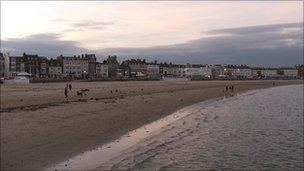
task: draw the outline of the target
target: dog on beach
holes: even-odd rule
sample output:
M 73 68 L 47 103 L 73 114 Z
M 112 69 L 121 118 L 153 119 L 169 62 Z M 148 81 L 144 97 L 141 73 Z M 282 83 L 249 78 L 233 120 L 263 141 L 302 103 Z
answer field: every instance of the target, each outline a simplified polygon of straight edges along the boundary
M 77 93 L 77 96 L 79 96 L 83 97 L 84 94 L 86 97 L 87 93 L 88 92 L 91 90 L 87 89 L 82 89 L 80 90 L 79 90 L 75 93 Z

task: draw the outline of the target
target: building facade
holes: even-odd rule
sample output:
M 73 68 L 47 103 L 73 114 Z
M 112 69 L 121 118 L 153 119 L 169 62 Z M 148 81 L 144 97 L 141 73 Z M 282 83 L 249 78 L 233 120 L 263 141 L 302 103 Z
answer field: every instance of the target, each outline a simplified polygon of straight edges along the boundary
M 298 70 L 296 69 L 283 69 L 282 68 L 283 74 L 285 77 L 289 77 L 293 78 L 298 76 Z
M 96 66 L 96 70 L 95 72 L 97 77 L 108 78 L 109 74 L 108 73 L 108 66 L 107 64 L 99 63 L 97 61 Z
M 266 70 L 261 70 L 261 74 L 262 76 L 267 78 L 270 77 L 278 77 L 278 71 L 275 69 L 264 69 Z
M 231 76 L 235 78 L 251 78 L 252 76 L 252 70 L 249 68 L 238 68 L 236 69 L 232 69 L 231 72 Z
M 62 63 L 60 62 L 56 59 L 50 59 L 48 63 L 48 77 L 53 78 L 61 78 L 62 76 Z
M 212 75 L 212 68 L 210 67 L 204 66 L 206 67 L 186 67 L 185 70 L 185 76 L 188 77 L 206 77 L 210 78 Z
M 71 57 L 67 56 L 62 56 L 57 57 L 57 60 L 62 63 L 62 73 L 64 77 L 80 78 L 84 78 L 88 77 L 90 73 L 89 68 L 89 63 L 94 63 L 96 62 L 96 58 L 95 55 L 91 54 L 82 54 L 80 57 L 80 55 L 76 57 L 76 56 Z M 90 71 L 95 73 L 95 69 L 94 71 Z
M 159 66 L 155 64 L 148 64 L 147 67 L 147 76 L 152 77 L 158 77 L 159 75 Z
M 165 76 L 175 76 L 175 72 L 173 72 L 177 70 L 173 68 L 175 67 L 167 66 L 163 66 L 162 69 L 162 75 Z
M 6 77 L 18 76 L 16 75 L 21 72 L 25 72 L 25 68 L 22 56 L 11 56 L 8 54 L 4 54 L 4 58 L 5 76 Z
M 122 66 L 123 71 L 124 69 L 125 76 L 130 77 L 140 77 L 147 76 L 147 64 L 145 60 L 137 59 L 131 59 L 129 60 L 123 61 L 121 66 Z M 152 67 L 151 65 L 151 69 L 153 69 Z
M 35 77 L 45 77 L 47 74 L 47 59 L 48 58 L 39 56 L 36 54 L 27 54 L 23 53 L 22 60 L 21 62 L 20 60 L 19 62 L 21 63 L 19 66 L 18 61 L 18 60 L 17 61 L 16 67 L 17 71 L 22 70 L 22 66 L 22 62 L 24 63 L 24 71 L 30 74 Z M 20 66 L 20 70 L 18 67 Z
M 211 66 L 212 70 L 212 77 L 215 78 L 226 77 L 227 75 L 227 70 L 224 65 L 218 64 L 213 65 Z
M 117 69 L 118 71 L 119 64 L 117 60 L 117 56 L 113 55 L 115 56 L 108 56 L 108 58 L 104 61 L 105 65 L 106 63 L 108 67 L 108 76 L 112 78 L 115 78 L 117 74 Z

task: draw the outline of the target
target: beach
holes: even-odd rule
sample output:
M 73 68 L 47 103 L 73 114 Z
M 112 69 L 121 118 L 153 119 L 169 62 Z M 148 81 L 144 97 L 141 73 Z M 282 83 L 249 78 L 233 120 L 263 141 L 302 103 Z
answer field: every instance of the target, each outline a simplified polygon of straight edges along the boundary
M 118 138 L 122 135 L 143 125 L 147 124 L 172 113 L 177 110 L 189 105 L 206 100 L 226 96 L 230 96 L 236 93 L 249 90 L 266 88 L 276 86 L 294 84 L 303 84 L 303 80 L 251 80 L 249 81 L 203 81 L 181 82 L 148 81 L 112 82 L 72 82 L 72 91 L 70 91 L 68 101 L 64 96 L 64 88 L 67 83 L 39 83 L 26 85 L 10 86 L 1 85 L 1 169 L 20 169 L 24 170 L 43 169 L 55 163 L 66 160 L 74 156 L 91 149 L 101 144 L 109 142 Z M 89 89 L 88 95 L 83 97 L 76 96 L 76 91 L 81 89 Z M 234 92 L 225 91 L 227 85 L 234 85 Z

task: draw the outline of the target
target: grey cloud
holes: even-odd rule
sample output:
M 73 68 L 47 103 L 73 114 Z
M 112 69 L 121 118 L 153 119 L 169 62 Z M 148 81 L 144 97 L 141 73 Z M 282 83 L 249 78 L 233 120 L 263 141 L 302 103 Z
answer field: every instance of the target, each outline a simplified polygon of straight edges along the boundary
M 33 40 L 34 41 L 38 39 L 38 40 L 45 41 L 50 41 L 60 38 L 61 36 L 60 34 L 52 33 L 39 33 L 41 34 L 37 34 L 26 36 L 28 37 L 23 38 L 25 41 L 25 39 L 29 40 Z M 18 39 L 8 39 L 11 40 L 20 40 Z
M 172 61 L 178 63 L 200 63 L 207 64 L 220 63 L 243 64 L 254 66 L 290 66 L 303 63 L 303 32 L 299 31 L 293 32 L 283 32 L 281 31 L 287 28 L 299 28 L 299 30 L 303 30 L 303 23 L 294 23 L 290 24 L 281 24 L 249 27 L 211 31 L 209 33 L 229 33 L 229 36 L 220 36 L 199 39 L 180 44 L 171 45 L 146 48 L 116 48 L 103 50 L 102 53 L 107 54 L 111 54 L 115 53 L 123 59 L 138 56 L 148 58 L 152 60 L 156 59 L 160 61 Z
M 86 30 L 82 29 L 72 29 L 74 28 L 70 29 L 63 30 L 63 33 L 72 32 L 81 32 Z
M 303 23 L 290 23 L 286 24 L 276 24 L 270 25 L 254 26 L 235 28 L 223 29 L 215 30 L 211 30 L 204 33 L 211 34 L 229 34 L 240 35 L 253 34 L 266 33 L 270 33 L 283 31 L 283 29 L 290 28 L 298 28 L 303 27 Z
M 111 22 L 96 21 L 94 20 L 84 20 L 84 21 L 73 23 L 72 26 L 80 28 L 98 29 L 105 29 L 103 28 L 108 25 L 112 25 L 115 23 Z
M 120 60 L 133 57 L 138 58 L 145 58 L 150 61 L 155 60 L 164 62 L 185 63 L 191 63 L 212 64 L 216 63 L 245 64 L 252 66 L 293 66 L 297 64 L 303 64 L 303 31 L 282 32 L 287 28 L 298 28 L 298 30 L 303 30 L 303 23 L 296 23 L 292 24 L 282 24 L 248 27 L 242 28 L 228 29 L 231 34 L 228 36 L 216 36 L 189 41 L 185 43 L 165 46 L 158 46 L 146 48 L 114 48 L 102 49 L 95 51 L 91 51 L 87 49 L 80 48 L 78 42 L 60 40 L 61 34 L 39 34 L 33 35 L 20 39 L 7 39 L 1 41 L 2 51 L 10 51 L 19 55 L 24 52 L 41 54 L 49 57 L 53 57 L 62 54 L 96 53 L 99 57 L 101 54 L 103 58 L 108 55 L 117 55 Z M 227 32 L 227 29 L 215 31 L 219 33 Z
M 71 55 L 89 51 L 89 50 L 79 47 L 77 42 L 71 41 L 60 40 L 61 36 L 60 34 L 48 33 L 44 33 L 46 34 L 37 34 L 28 36 L 23 38 L 15 39 L 11 39 L 1 40 L 1 51 L 6 52 L 10 52 L 11 54 L 18 55 L 22 54 L 23 52 L 28 53 L 32 53 L 41 55 L 49 57 L 55 57 L 61 54 Z

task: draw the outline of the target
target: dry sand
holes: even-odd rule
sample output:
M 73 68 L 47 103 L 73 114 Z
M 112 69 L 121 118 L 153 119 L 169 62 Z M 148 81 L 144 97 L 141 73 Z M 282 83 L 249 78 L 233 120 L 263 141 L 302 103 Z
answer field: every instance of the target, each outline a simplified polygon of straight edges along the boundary
M 80 153 L 91 149 L 101 144 L 113 140 L 130 131 L 167 115 L 185 106 L 208 99 L 229 95 L 230 94 L 224 91 L 226 85 L 234 85 L 236 92 L 254 89 L 264 88 L 273 86 L 274 81 L 276 86 L 290 84 L 303 84 L 303 80 L 269 81 L 208 81 L 186 82 L 164 82 L 160 81 L 140 82 L 72 82 L 73 89 L 69 94 L 69 98 L 68 103 L 64 97 L 63 91 L 66 83 L 40 83 L 21 86 L 1 86 L 1 169 L 20 169 L 25 170 L 41 169 L 69 158 Z M 77 90 L 87 88 L 91 90 L 85 98 L 84 96 L 80 102 L 76 94 Z

